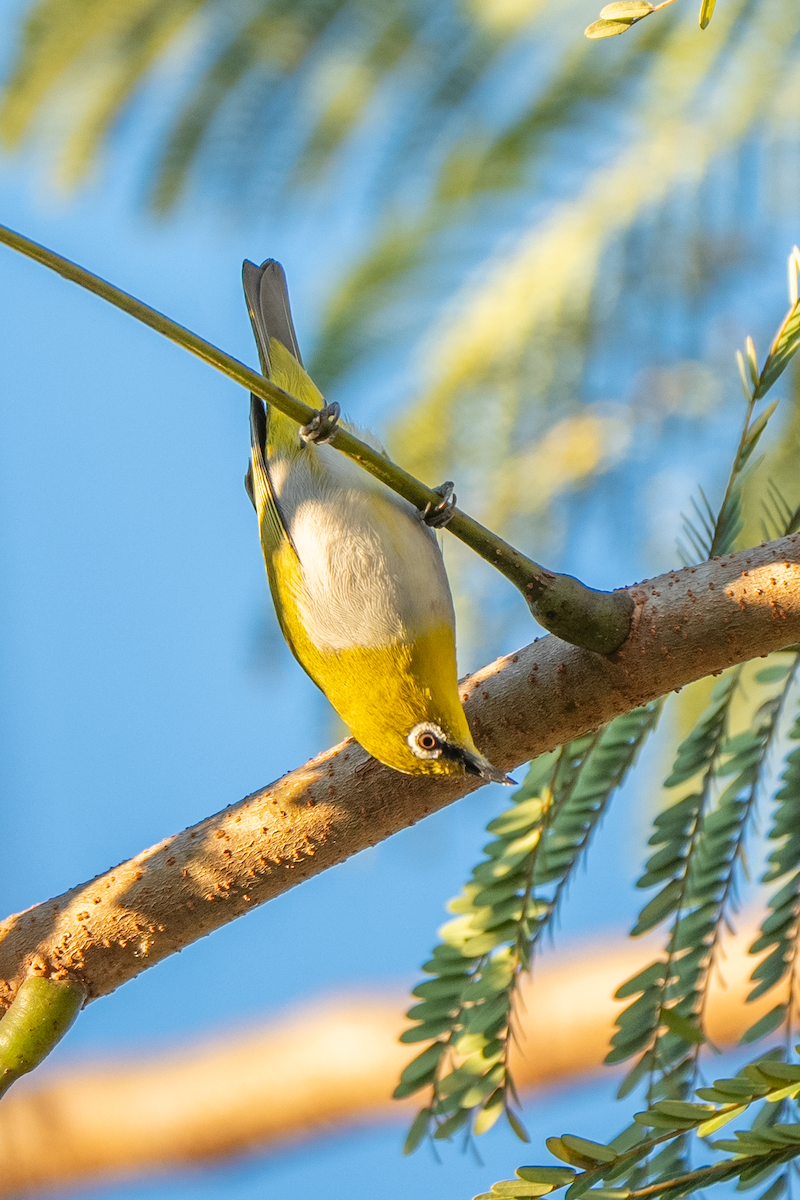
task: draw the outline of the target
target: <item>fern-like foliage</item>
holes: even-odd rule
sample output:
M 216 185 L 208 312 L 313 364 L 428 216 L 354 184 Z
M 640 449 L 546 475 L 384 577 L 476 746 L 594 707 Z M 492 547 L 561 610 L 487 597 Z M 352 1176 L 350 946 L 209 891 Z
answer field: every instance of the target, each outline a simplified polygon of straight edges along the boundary
M 407 1014 L 417 1024 L 402 1035 L 403 1042 L 434 1041 L 404 1071 L 395 1095 L 399 1098 L 430 1088 L 430 1100 L 420 1111 L 407 1138 L 406 1151 L 411 1152 L 427 1134 L 442 1140 L 463 1129 L 479 1134 L 487 1131 L 504 1112 L 519 1137 L 528 1139 L 514 1110 L 516 1096 L 508 1065 L 508 1050 L 514 1027 L 514 996 L 519 974 L 530 966 L 533 949 L 556 911 L 567 883 L 615 789 L 620 786 L 657 721 L 662 702 L 656 702 L 614 720 L 604 728 L 535 761 L 509 809 L 487 826 L 494 838 L 485 848 L 485 858 L 473 869 L 472 880 L 448 907 L 458 915 L 441 929 L 442 940 L 422 969 L 432 977 L 413 990 L 420 1001 Z
M 620 1015 L 607 1062 L 618 1063 L 639 1055 L 620 1090 L 623 1097 L 649 1074 L 651 1093 L 656 1093 L 658 1076 L 668 1080 L 671 1090 L 683 1091 L 696 1044 L 704 1039 L 698 1021 L 699 977 L 709 968 L 710 949 L 725 885 L 721 876 L 731 863 L 720 864 L 721 850 L 714 841 L 719 870 L 710 872 L 699 865 L 698 852 L 726 738 L 730 708 L 740 682 L 741 671 L 738 667 L 716 685 L 708 708 L 678 750 L 674 767 L 664 786 L 683 789 L 680 797 L 657 816 L 650 844 L 656 848 L 636 886 L 644 889 L 658 885 L 660 890 L 642 909 L 632 934 L 644 934 L 669 919 L 671 923 L 665 954 L 618 988 L 617 998 L 638 997 Z M 723 819 L 724 830 L 731 826 Z
M 758 369 L 756 350 L 752 338 L 746 338 L 744 355 L 737 350 L 737 363 L 747 405 L 743 427 L 724 495 L 716 517 L 703 490 L 699 489 L 700 501 L 692 500 L 694 518 L 684 516 L 684 533 L 689 546 L 678 543 L 683 562 L 702 561 L 732 552 L 743 527 L 742 510 L 744 490 L 749 474 L 758 463 L 752 461 L 752 456 L 778 402 L 773 402 L 756 416 L 755 409 L 784 371 L 800 344 L 800 302 L 798 298 L 798 273 L 800 269 L 800 250 L 795 245 L 789 257 L 789 279 L 790 307 L 774 338 L 762 370 Z M 774 529 L 787 533 L 794 532 L 800 517 L 800 509 L 793 513 L 775 485 L 771 483 L 765 509 Z
M 798 926 L 800 919 L 800 747 L 788 754 L 781 780 L 782 786 L 776 794 L 772 825 L 768 837 L 780 843 L 768 856 L 769 865 L 762 878 L 764 884 L 780 881 L 781 885 L 768 902 L 769 913 L 762 922 L 759 936 L 750 948 L 751 955 L 770 951 L 754 970 L 752 978 L 755 985 L 747 1000 L 752 1001 L 786 981 L 786 997 L 748 1030 L 745 1039 L 751 1041 L 770 1033 L 785 1020 L 791 1023 L 793 1009 L 797 1006 Z M 800 742 L 800 715 L 789 734 L 790 739 Z M 790 680 L 797 671 L 799 658 L 795 655 L 795 662 L 789 673 Z
M 767 495 L 762 501 L 763 516 L 762 521 L 762 530 L 765 540 L 770 540 L 782 535 L 796 533 L 800 528 L 800 504 L 793 510 L 775 481 L 770 479 L 767 484 Z
M 678 1084 L 677 1064 L 693 1062 L 697 1046 L 703 1041 L 702 1018 L 711 963 L 722 923 L 735 893 L 735 875 L 769 751 L 775 739 L 781 712 L 795 676 L 796 663 L 765 668 L 756 677 L 756 684 L 769 685 L 780 679 L 782 686 L 759 705 L 747 730 L 733 738 L 726 738 L 726 725 L 732 703 L 741 682 L 741 669 L 734 670 L 717 686 L 709 708 L 679 750 L 676 765 L 665 786 L 673 787 L 698 778 L 697 788 L 658 815 L 651 844 L 662 847 L 650 859 L 638 886 L 646 887 L 669 880 L 659 893 L 641 912 L 634 934 L 646 932 L 669 916 L 674 916 L 665 957 L 630 979 L 616 992 L 619 999 L 640 992 L 639 998 L 621 1014 L 608 1062 L 623 1061 L 634 1053 L 644 1051 L 621 1091 L 624 1096 L 646 1072 L 659 1072 L 673 1090 Z M 706 809 L 716 779 L 732 777 L 711 810 Z
M 512 1200 L 544 1195 L 567 1186 L 567 1200 L 585 1196 L 606 1200 L 635 1200 L 666 1195 L 677 1198 L 723 1180 L 740 1179 L 742 1186 L 760 1181 L 800 1154 L 800 1123 L 786 1122 L 752 1127 L 710 1144 L 713 1149 L 734 1156 L 669 1178 L 634 1186 L 620 1186 L 620 1181 L 634 1177 L 637 1166 L 658 1150 L 694 1133 L 706 1139 L 754 1105 L 761 1105 L 762 1113 L 800 1095 L 800 1063 L 783 1062 L 779 1053 L 763 1057 L 743 1068 L 735 1077 L 716 1080 L 712 1086 L 696 1091 L 705 1103 L 664 1099 L 635 1115 L 635 1127 L 642 1135 L 632 1142 L 628 1133 L 607 1145 L 569 1134 L 547 1139 L 548 1149 L 567 1166 L 531 1166 L 518 1168 L 515 1179 L 500 1182 L 474 1200 L 494 1200 L 499 1196 Z M 772 1190 L 771 1200 L 781 1193 Z
M 736 908 L 737 880 L 759 793 L 763 790 L 770 753 L 779 734 L 782 715 L 800 667 L 800 648 L 790 647 L 753 679 L 759 695 L 746 730 L 732 737 L 729 728 L 734 699 L 743 694 L 743 666 L 735 667 L 716 685 L 706 711 L 680 746 L 666 788 L 679 789 L 676 800 L 657 816 L 650 843 L 655 849 L 637 886 L 660 889 L 643 908 L 633 932 L 635 936 L 670 921 L 664 953 L 619 988 L 617 998 L 636 997 L 619 1016 L 609 1063 L 637 1059 L 619 1091 L 624 1097 L 646 1078 L 648 1109 L 608 1147 L 570 1136 L 547 1141 L 555 1156 L 583 1171 L 566 1178 L 566 1168 L 521 1168 L 517 1180 L 504 1181 L 485 1195 L 532 1196 L 569 1184 L 569 1199 L 584 1195 L 623 1197 L 683 1196 L 709 1183 L 738 1177 L 741 1186 L 763 1181 L 770 1185 L 762 1200 L 776 1200 L 786 1185 L 785 1164 L 800 1154 L 800 1124 L 782 1118 L 797 1113 L 785 1107 L 800 1091 L 800 1064 L 783 1062 L 783 1050 L 744 1068 L 739 1076 L 696 1091 L 706 1105 L 687 1100 L 695 1090 L 699 1050 L 706 1040 L 704 1021 L 710 978 L 721 933 Z M 800 910 L 800 749 L 787 758 L 770 836 L 781 843 L 771 855 L 764 882 L 781 881 L 751 953 L 769 952 L 753 973 L 752 1000 L 784 983 L 784 998 L 744 1034 L 745 1042 L 769 1035 L 785 1022 L 788 1050 L 797 1002 L 797 950 Z M 696 552 L 706 554 L 731 552 L 742 529 L 743 486 L 756 446 L 776 405 L 770 405 L 757 416 L 754 409 L 783 371 L 800 344 L 799 253 L 796 247 L 790 257 L 790 307 L 760 372 L 751 338 L 738 361 L 747 402 L 744 424 L 723 500 L 716 518 L 704 495 L 687 532 Z M 693 1171 L 688 1164 L 689 1134 L 695 1130 L 705 1138 L 758 1100 L 764 1100 L 750 1128 L 713 1146 L 736 1156 Z M 766 513 L 772 534 L 786 534 L 797 528 L 797 513 L 773 484 L 768 490 Z M 790 736 L 800 741 L 800 718 Z

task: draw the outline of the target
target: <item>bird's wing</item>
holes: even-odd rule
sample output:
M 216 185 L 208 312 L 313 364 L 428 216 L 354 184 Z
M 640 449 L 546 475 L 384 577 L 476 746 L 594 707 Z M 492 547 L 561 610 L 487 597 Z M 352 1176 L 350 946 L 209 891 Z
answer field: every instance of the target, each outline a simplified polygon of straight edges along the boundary
M 285 274 L 282 267 L 276 260 L 269 259 L 259 267 L 246 259 L 243 265 L 243 287 L 263 373 L 270 379 L 282 372 L 274 370 L 275 349 L 270 349 L 271 338 L 277 340 L 301 366 L 301 358 L 292 319 Z M 245 486 L 258 515 L 265 556 L 269 556 L 285 540 L 292 542 L 270 480 L 268 464 L 269 457 L 268 446 L 275 441 L 275 436 L 294 439 L 298 437 L 296 425 L 284 418 L 251 392 L 251 462 L 245 480 Z M 279 386 L 285 386 L 283 379 L 278 378 Z
M 266 561 L 273 555 L 285 541 L 293 546 L 292 540 L 275 497 L 268 472 L 266 444 L 267 430 L 267 415 L 263 401 L 251 393 L 251 460 L 245 479 L 245 486 L 258 516 L 262 546 Z

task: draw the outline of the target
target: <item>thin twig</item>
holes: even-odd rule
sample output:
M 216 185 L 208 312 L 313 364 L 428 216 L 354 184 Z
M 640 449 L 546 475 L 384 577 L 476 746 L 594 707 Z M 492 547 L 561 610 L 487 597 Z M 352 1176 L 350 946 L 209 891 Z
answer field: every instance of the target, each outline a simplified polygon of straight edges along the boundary
M 539 623 L 565 641 L 606 655 L 619 648 L 628 636 L 633 608 L 625 592 L 608 593 L 590 589 L 572 577 L 551 572 L 524 555 L 456 507 L 446 528 L 510 580 L 522 593 Z M 206 362 L 301 425 L 309 424 L 314 415 L 314 410 L 238 360 L 146 304 L 80 266 L 1 224 L 0 241 L 106 300 Z M 440 503 L 441 496 L 340 425 L 331 438 L 331 444 L 420 510 Z

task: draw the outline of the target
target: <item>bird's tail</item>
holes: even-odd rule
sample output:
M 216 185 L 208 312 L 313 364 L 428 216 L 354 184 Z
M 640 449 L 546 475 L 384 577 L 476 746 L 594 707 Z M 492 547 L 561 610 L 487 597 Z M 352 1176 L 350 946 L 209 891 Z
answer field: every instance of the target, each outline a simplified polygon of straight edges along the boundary
M 280 263 L 273 259 L 268 259 L 260 267 L 247 260 L 243 263 L 243 285 L 251 321 L 258 346 L 262 369 L 267 378 L 272 376 L 269 348 L 270 338 L 279 341 L 293 356 L 302 367 L 302 360 L 293 323 L 285 274 Z

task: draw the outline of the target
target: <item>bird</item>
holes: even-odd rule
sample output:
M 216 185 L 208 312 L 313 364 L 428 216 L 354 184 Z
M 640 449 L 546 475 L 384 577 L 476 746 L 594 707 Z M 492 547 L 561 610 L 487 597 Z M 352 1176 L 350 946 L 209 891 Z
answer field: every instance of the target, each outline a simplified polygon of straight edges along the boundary
M 397 771 L 416 776 L 478 776 L 485 782 L 514 783 L 482 755 L 475 745 L 459 698 L 453 601 L 434 525 L 444 523 L 454 503 L 451 484 L 443 485 L 441 504 L 422 513 L 328 443 L 339 422 L 339 405 L 328 405 L 304 368 L 293 323 L 285 274 L 278 261 L 269 258 L 259 266 L 247 260 L 243 264 L 243 287 L 264 376 L 315 410 L 314 419 L 304 428 L 251 392 L 251 455 L 245 485 L 256 512 L 269 586 L 282 632 L 297 661 L 326 696 L 358 742 L 374 758 Z M 384 454 L 376 438 L 358 429 L 359 435 Z

